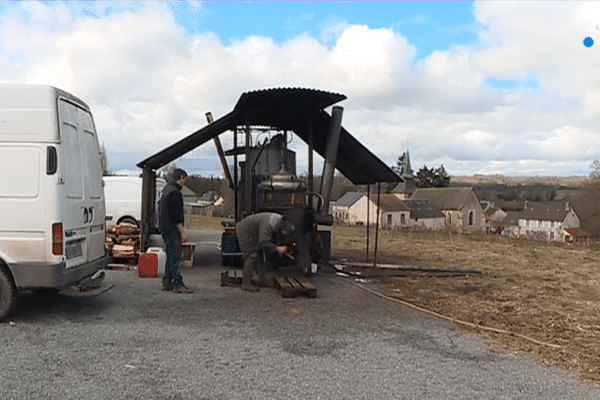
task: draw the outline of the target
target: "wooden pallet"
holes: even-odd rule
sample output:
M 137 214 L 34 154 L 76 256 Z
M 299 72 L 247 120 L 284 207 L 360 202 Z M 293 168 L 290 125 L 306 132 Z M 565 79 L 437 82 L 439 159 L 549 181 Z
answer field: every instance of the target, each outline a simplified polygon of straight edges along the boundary
M 275 277 L 275 287 L 280 290 L 282 297 L 287 298 L 293 298 L 297 297 L 302 294 L 310 298 L 316 297 L 316 288 L 309 281 L 304 278 L 300 277 Z
M 224 271 L 226 272 L 221 273 L 221 286 L 240 286 L 242 283 L 242 276 L 238 277 L 236 272 L 234 272 L 235 276 L 229 276 L 229 271 Z

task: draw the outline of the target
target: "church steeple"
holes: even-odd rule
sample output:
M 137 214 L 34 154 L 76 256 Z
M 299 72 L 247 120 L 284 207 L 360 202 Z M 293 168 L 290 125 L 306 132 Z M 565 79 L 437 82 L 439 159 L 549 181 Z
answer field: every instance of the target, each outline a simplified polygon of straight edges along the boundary
M 412 178 L 414 179 L 413 173 L 410 162 L 410 160 L 409 151 L 407 147 L 406 155 L 404 158 L 402 168 L 403 174 L 402 172 L 402 177 L 405 178 Z
M 400 198 L 405 199 L 409 198 L 416 189 L 416 181 L 411 166 L 409 152 L 407 142 L 407 149 L 404 155 L 401 166 L 402 168 L 402 172 L 401 177 L 404 182 L 399 183 L 393 191 L 393 193 L 397 194 Z

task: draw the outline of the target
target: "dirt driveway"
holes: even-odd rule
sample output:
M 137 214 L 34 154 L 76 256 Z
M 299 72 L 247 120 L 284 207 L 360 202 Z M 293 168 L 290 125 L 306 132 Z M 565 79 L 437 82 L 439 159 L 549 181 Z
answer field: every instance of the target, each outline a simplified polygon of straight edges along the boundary
M 0 399 L 105 399 L 110 398 L 149 399 L 446 399 L 510 398 L 515 399 L 595 399 L 600 397 L 600 389 L 577 380 L 575 375 L 556 368 L 540 366 L 521 356 L 511 354 L 461 329 L 432 317 L 374 296 L 344 281 L 329 271 L 322 271 L 312 279 L 317 291 L 317 298 L 283 299 L 275 289 L 262 289 L 257 293 L 244 292 L 236 288 L 220 286 L 220 255 L 214 246 L 206 245 L 197 247 L 194 267 L 183 271 L 185 283 L 196 291 L 191 295 L 161 292 L 159 279 L 140 279 L 135 271 L 107 271 L 107 281 L 116 284 L 112 290 L 96 298 L 73 298 L 62 295 L 46 298 L 23 293 L 11 322 L 0 324 Z M 218 240 L 218 232 L 194 232 L 191 241 Z

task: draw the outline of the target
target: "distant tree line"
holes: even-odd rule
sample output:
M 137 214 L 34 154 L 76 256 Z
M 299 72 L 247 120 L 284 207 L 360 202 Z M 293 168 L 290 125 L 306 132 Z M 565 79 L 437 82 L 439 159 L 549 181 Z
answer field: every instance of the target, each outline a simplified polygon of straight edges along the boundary
M 112 172 L 108 167 L 107 155 L 105 145 L 106 144 L 102 143 L 99 148 L 102 173 L 103 176 L 108 176 L 112 175 Z
M 417 188 L 440 188 L 449 186 L 451 178 L 446 171 L 443 164 L 436 168 L 429 168 L 425 165 L 417 171 L 416 176 L 412 169 L 409 171 L 404 171 L 404 164 L 408 156 L 406 151 L 401 156 L 399 156 L 395 165 L 390 168 L 400 176 L 404 174 L 413 175 L 415 176 L 415 180 Z
M 443 165 L 437 168 L 428 168 L 425 164 L 422 168 L 417 171 L 415 178 L 416 182 L 416 186 L 419 188 L 441 188 L 449 186 L 450 182 L 450 177 L 446 171 Z

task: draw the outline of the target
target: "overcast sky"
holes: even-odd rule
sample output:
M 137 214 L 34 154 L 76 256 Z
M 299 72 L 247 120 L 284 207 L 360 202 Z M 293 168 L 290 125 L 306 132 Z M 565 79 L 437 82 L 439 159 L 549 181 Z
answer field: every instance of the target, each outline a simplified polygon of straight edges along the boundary
M 275 87 L 305 87 L 345 94 L 343 126 L 390 166 L 409 147 L 413 169 L 443 165 L 450 175 L 490 174 L 556 176 L 589 175 L 591 161 L 600 158 L 600 3 L 543 1 L 425 2 L 26 2 L 1 2 L 0 7 L 0 82 L 48 84 L 70 91 L 92 106 L 100 142 L 105 145 L 111 170 L 135 170 L 138 162 L 206 125 L 205 112 L 211 111 L 216 120 L 233 109 L 242 92 Z M 211 141 L 175 162 L 193 174 L 221 175 L 217 154 Z M 305 149 L 298 138 L 290 144 L 298 150 L 299 168 L 306 168 Z M 223 134 L 224 148 L 232 146 L 231 134 Z M 583 44 L 588 36 L 595 42 L 591 47 Z

